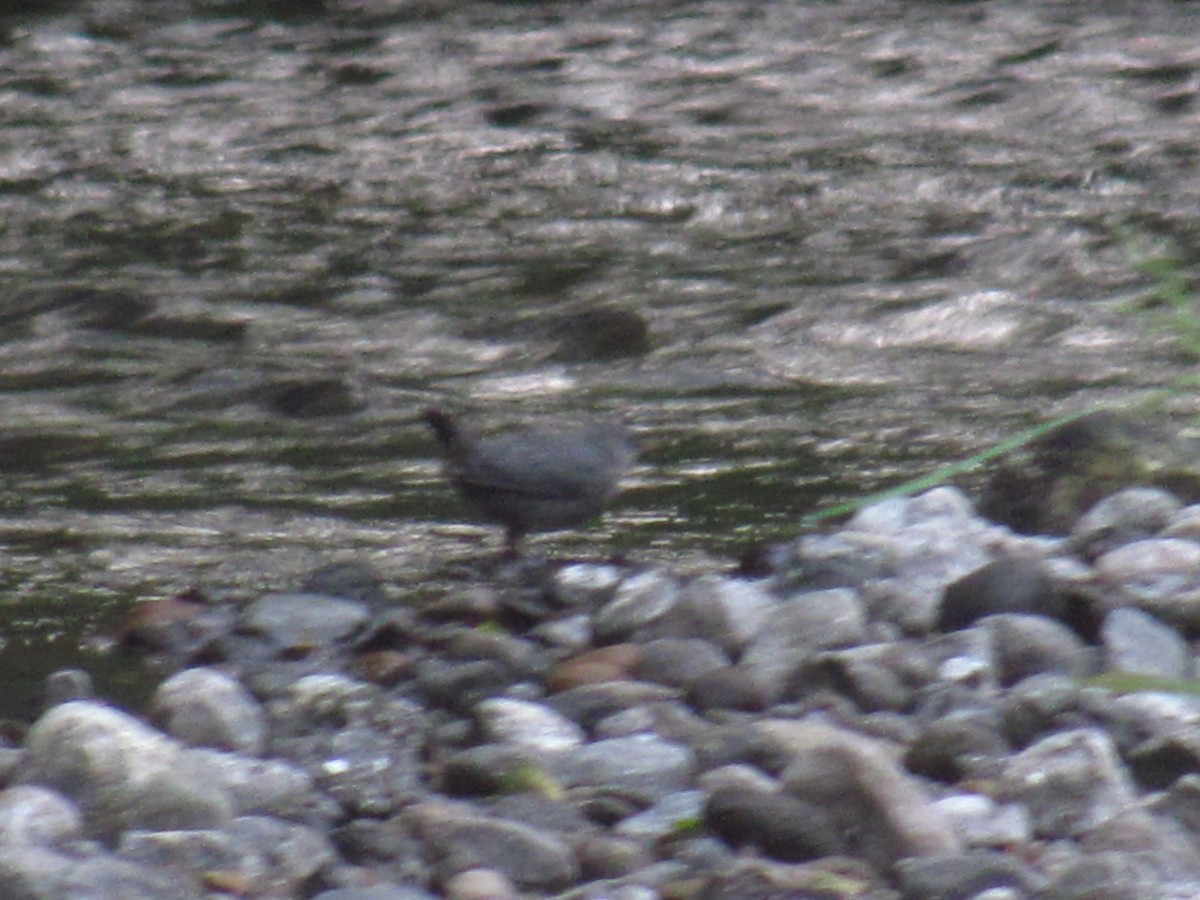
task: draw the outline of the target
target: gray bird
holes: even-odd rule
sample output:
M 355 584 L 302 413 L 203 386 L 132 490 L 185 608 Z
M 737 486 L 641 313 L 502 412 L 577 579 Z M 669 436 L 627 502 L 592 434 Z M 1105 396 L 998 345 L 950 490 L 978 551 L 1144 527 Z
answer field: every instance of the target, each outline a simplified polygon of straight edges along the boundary
M 507 551 L 515 555 L 522 537 L 531 532 L 561 530 L 581 525 L 601 514 L 618 492 L 619 481 L 636 454 L 628 431 L 618 423 L 592 419 L 575 422 L 548 422 L 527 426 L 495 436 L 480 436 L 443 411 L 432 407 L 423 413 L 421 418 L 432 430 L 444 450 L 447 474 L 466 499 L 488 520 L 505 525 Z

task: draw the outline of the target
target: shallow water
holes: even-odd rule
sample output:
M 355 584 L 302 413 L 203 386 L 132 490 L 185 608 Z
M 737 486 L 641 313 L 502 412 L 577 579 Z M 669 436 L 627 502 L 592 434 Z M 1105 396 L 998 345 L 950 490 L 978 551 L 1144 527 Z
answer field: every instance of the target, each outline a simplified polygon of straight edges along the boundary
M 437 591 L 441 561 L 493 552 L 499 535 L 475 525 L 439 477 L 432 441 L 410 422 L 430 402 L 479 414 L 489 425 L 546 411 L 619 411 L 638 427 L 646 449 L 621 502 L 602 527 L 539 542 L 545 553 L 669 558 L 685 569 L 728 564 L 746 543 L 791 535 L 810 510 L 919 474 L 1060 412 L 1126 401 L 1189 372 L 1191 364 L 1132 302 L 1154 284 L 1137 265 L 1171 241 L 1189 278 L 1197 256 L 1197 8 L 1192 4 L 818 2 L 587 3 L 134 3 L 97 1 L 4 20 L 0 45 L 0 408 L 0 536 L 7 659 L 31 686 L 50 668 L 96 657 L 78 650 L 82 637 L 106 632 L 130 602 L 201 586 L 247 594 L 293 586 L 316 564 L 363 560 L 415 596 Z

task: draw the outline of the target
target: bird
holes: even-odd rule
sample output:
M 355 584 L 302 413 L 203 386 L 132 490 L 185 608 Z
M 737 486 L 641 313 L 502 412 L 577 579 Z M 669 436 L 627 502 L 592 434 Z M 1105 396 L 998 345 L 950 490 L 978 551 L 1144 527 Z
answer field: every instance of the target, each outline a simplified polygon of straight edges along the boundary
M 561 530 L 579 526 L 599 516 L 619 493 L 619 481 L 636 456 L 632 437 L 622 424 L 593 417 L 572 422 L 551 420 L 521 426 L 498 435 L 484 436 L 438 407 L 431 407 L 423 412 L 420 418 L 432 431 L 444 453 L 446 474 L 464 497 L 486 520 L 504 525 L 506 553 L 518 556 L 521 541 L 528 533 Z

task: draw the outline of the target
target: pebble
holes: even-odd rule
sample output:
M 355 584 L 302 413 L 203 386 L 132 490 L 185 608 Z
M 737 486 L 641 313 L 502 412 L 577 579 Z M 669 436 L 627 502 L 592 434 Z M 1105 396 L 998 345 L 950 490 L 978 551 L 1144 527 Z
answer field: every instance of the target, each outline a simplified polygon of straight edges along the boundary
M 1128 491 L 1094 506 L 1067 541 L 1017 535 L 978 516 L 961 490 L 943 488 L 863 509 L 842 528 L 777 547 L 755 579 L 677 573 L 666 566 L 525 561 L 467 575 L 458 600 L 411 606 L 367 569 L 341 563 L 315 572 L 305 593 L 277 592 L 242 605 L 213 602 L 185 628 L 161 628 L 142 650 L 169 670 L 142 718 L 93 698 L 86 678 L 58 676 L 51 705 L 0 754 L 0 897 L 197 900 L 207 895 L 314 897 L 320 900 L 432 900 L 560 895 L 571 900 L 812 896 L 828 890 L 866 898 L 1017 900 L 1083 897 L 1190 898 L 1199 894 L 1200 698 L 1161 689 L 1196 673 L 1191 636 L 1200 619 L 1200 546 L 1189 528 L 1196 511 L 1159 492 Z M 1091 677 L 1114 672 L 1168 679 L 1155 690 L 1116 692 Z M 388 665 L 363 665 L 382 652 Z

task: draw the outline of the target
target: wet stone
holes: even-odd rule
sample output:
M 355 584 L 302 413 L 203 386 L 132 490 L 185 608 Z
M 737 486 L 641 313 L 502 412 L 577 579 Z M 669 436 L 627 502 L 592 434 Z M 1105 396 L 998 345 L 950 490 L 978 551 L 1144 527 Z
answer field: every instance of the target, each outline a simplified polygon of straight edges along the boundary
M 1038 674 L 1061 674 L 1078 678 L 1089 673 L 1093 666 L 1093 658 L 1090 650 L 1071 629 L 1057 621 L 1040 615 L 1010 614 L 991 616 L 978 624 L 991 638 L 996 675 L 1002 684 L 1009 685 Z
M 1012 750 L 1003 730 L 1003 723 L 998 713 L 991 709 L 976 708 L 956 711 L 935 718 L 923 726 L 908 746 L 904 758 L 906 768 L 916 774 L 947 783 L 954 783 L 968 776 L 982 760 L 1003 760 Z
M 519 887 L 528 890 L 560 890 L 578 877 L 578 864 L 568 846 L 556 836 L 520 823 L 485 816 L 464 806 L 436 801 L 425 801 L 408 808 L 403 814 L 432 857 L 443 881 L 468 870 L 483 868 L 498 870 Z
M 731 786 L 713 790 L 707 801 L 704 813 L 705 823 L 733 847 L 753 846 L 772 858 L 787 861 L 799 861 L 833 855 L 848 851 L 849 847 L 839 837 L 836 819 L 819 805 L 781 792 Z
M 679 601 L 680 589 L 678 583 L 672 576 L 658 569 L 651 569 L 624 579 L 617 588 L 613 597 L 595 615 L 594 626 L 597 640 L 608 643 L 625 638 L 636 630 L 665 615 Z
M 615 834 L 653 840 L 668 836 L 678 830 L 680 825 L 699 821 L 704 813 L 705 795 L 702 791 L 688 790 L 666 795 L 644 811 L 622 820 L 614 830 Z
M 603 787 L 617 790 L 628 796 L 654 801 L 687 787 L 695 768 L 695 755 L 685 747 L 647 735 L 636 735 L 596 741 L 568 752 L 554 761 L 554 770 L 567 785 Z
M 1095 559 L 1120 546 L 1155 536 L 1168 526 L 1182 505 L 1176 497 L 1161 488 L 1133 487 L 1119 491 L 1096 504 L 1077 521 L 1071 532 L 1071 543 L 1085 559 Z
M 397 885 L 376 884 L 362 887 L 345 887 L 321 892 L 313 896 L 312 900 L 438 900 L 437 895 L 417 887 Z
M 625 710 L 648 704 L 676 700 L 681 696 L 678 690 L 661 685 L 640 681 L 605 681 L 600 683 L 583 685 L 563 691 L 549 698 L 548 704 L 555 710 L 586 729 L 594 727 L 600 720 Z
M 1066 613 L 1065 602 L 1039 560 L 1016 557 L 1004 557 L 992 561 L 947 586 L 942 597 L 937 626 L 939 630 L 948 631 L 964 628 L 986 616 L 1003 613 L 1034 613 L 1061 619 Z
M 898 859 L 913 856 L 932 856 L 962 852 L 960 839 L 944 816 L 936 810 L 919 781 L 903 770 L 881 742 L 822 724 L 774 720 L 758 723 L 756 729 L 791 758 L 781 778 L 790 795 L 825 810 L 842 834 L 853 835 L 850 853 L 867 860 L 882 870 L 890 870 Z
M 287 649 L 325 646 L 346 638 L 365 625 L 370 616 L 368 608 L 362 603 L 324 594 L 280 594 L 267 594 L 254 602 L 245 611 L 242 618 L 243 627 L 264 637 L 280 649 Z
M 44 787 L 33 785 L 17 785 L 0 792 L 0 846 L 36 845 L 53 846 L 80 838 L 83 834 L 83 823 L 79 808 L 62 794 Z
M 774 606 L 767 614 L 757 634 L 746 648 L 740 663 L 769 695 L 778 696 L 799 666 L 815 651 L 829 648 L 851 646 L 864 642 L 868 636 L 865 606 L 857 592 L 848 588 L 842 588 L 797 594 Z
M 1193 675 L 1191 654 L 1187 643 L 1179 633 L 1153 616 L 1136 608 L 1128 607 L 1114 610 L 1104 619 L 1101 634 L 1106 668 L 1111 671 L 1166 678 L 1181 679 L 1189 678 Z
M 717 647 L 708 641 L 697 638 L 664 638 L 646 642 L 641 648 L 640 658 L 635 673 L 640 679 L 680 688 L 686 688 L 699 678 L 729 665 L 729 658 Z
M 1004 800 L 1024 803 L 1029 810 L 1035 830 L 1040 836 L 1052 838 L 1077 836 L 1088 831 L 1114 815 L 1134 798 L 1134 787 L 1109 738 L 1104 732 L 1094 729 L 1081 729 L 1045 737 L 1014 756 L 1004 766 L 1000 788 Z
M 81 858 L 74 854 L 69 856 L 38 847 L 0 847 L 0 895 L 15 900 L 57 900 L 77 897 L 92 900 L 202 900 L 206 895 L 197 879 L 181 872 L 168 872 L 135 864 L 105 853 L 98 853 Z
M 731 656 L 739 655 L 745 647 L 764 626 L 771 611 L 779 602 L 760 583 L 717 575 L 704 575 L 686 582 L 677 601 L 647 629 L 647 636 L 666 638 L 699 638 L 712 643 Z
M 487 740 L 507 743 L 533 751 L 551 753 L 570 749 L 580 745 L 585 740 L 586 734 L 578 725 L 551 709 L 539 703 L 508 698 L 494 698 L 480 703 L 475 710 L 484 736 Z
M 492 869 L 479 868 L 461 872 L 446 880 L 443 889 L 447 900 L 517 900 L 519 894 L 515 886 L 502 872 Z
M 29 731 L 17 776 L 20 782 L 55 787 L 80 805 L 88 831 L 110 841 L 129 828 L 167 829 L 220 827 L 230 820 L 233 806 L 227 795 L 210 783 L 181 745 L 116 709 L 86 701 L 75 701 L 57 706 L 40 718 Z
M 694 680 L 688 690 L 687 700 L 692 707 L 701 712 L 716 710 L 733 710 L 755 712 L 768 709 L 772 698 L 767 687 L 763 686 L 753 674 L 740 667 L 729 666 L 710 671 Z
M 979 794 L 955 794 L 934 801 L 934 805 L 949 821 L 956 832 L 961 835 L 967 846 L 977 848 L 1001 848 L 1027 844 L 1032 840 L 1032 829 L 1026 809 L 1022 804 L 998 804 L 989 797 Z
M 1153 538 L 1125 544 L 1096 559 L 1095 568 L 1101 581 L 1118 589 L 1124 598 L 1149 612 L 1160 615 L 1167 621 L 1180 623 L 1194 629 L 1200 625 L 1200 605 L 1195 602 L 1195 593 L 1200 590 L 1200 543 L 1176 538 Z
M 263 713 L 258 703 L 240 683 L 230 676 L 214 669 L 197 668 L 183 670 L 164 681 L 157 689 L 151 703 L 151 716 L 168 734 L 185 743 L 195 746 L 205 746 L 257 755 L 265 748 L 266 728 Z
M 1043 881 L 1040 876 L 1011 855 L 999 852 L 977 851 L 965 854 L 950 856 L 916 857 L 900 861 L 897 866 L 900 889 L 906 900 L 955 900 L 961 898 L 984 896 L 984 892 L 1011 889 L 1017 892 L 1016 897 L 1024 896 Z
M 575 563 L 564 566 L 556 571 L 553 578 L 552 589 L 557 597 L 565 606 L 595 609 L 612 597 L 624 574 L 621 568 L 613 565 L 588 563 Z

